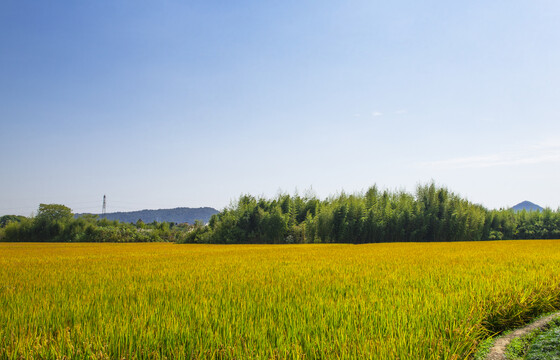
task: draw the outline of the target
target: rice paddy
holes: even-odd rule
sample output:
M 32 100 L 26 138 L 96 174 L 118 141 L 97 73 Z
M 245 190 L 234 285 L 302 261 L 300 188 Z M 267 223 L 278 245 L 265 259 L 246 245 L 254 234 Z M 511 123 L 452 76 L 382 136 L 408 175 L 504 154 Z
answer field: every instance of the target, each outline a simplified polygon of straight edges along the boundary
M 355 245 L 328 244 L 314 245 L 182 245 L 163 243 L 133 244 L 62 244 L 0 243 L 0 359 L 28 358 L 157 359 L 330 359 L 343 358 L 390 359 L 464 359 L 471 354 L 480 340 L 494 333 L 520 324 L 541 313 L 560 308 L 560 241 L 554 240 L 451 243 L 406 243 Z

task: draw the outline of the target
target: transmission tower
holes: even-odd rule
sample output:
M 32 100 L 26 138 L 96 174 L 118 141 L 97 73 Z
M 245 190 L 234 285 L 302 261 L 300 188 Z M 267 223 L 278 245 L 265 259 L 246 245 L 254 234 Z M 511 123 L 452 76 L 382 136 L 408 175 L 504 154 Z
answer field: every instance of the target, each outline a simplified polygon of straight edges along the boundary
M 102 214 L 102 218 L 105 218 L 106 216 L 106 197 L 104 194 L 103 199 Z

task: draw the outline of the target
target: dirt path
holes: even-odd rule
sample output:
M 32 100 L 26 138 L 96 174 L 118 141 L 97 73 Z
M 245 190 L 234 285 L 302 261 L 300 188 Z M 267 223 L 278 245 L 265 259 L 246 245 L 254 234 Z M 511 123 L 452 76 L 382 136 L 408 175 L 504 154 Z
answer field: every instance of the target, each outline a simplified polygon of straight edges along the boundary
M 486 359 L 487 360 L 506 360 L 505 351 L 506 347 L 514 338 L 521 337 L 527 334 L 536 329 L 541 329 L 545 328 L 547 324 L 555 318 L 560 317 L 560 312 L 557 312 L 548 316 L 538 320 L 522 328 L 518 329 L 507 335 L 497 339 L 494 345 L 491 349 Z

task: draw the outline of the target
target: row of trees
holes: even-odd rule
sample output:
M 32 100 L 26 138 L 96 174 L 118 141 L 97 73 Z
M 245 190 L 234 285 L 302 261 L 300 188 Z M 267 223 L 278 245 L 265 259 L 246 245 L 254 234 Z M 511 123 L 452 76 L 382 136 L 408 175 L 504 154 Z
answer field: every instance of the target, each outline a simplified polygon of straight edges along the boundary
M 526 211 L 514 212 L 510 210 L 492 211 L 492 225 L 491 223 L 492 232 L 489 239 L 560 239 L 560 211 L 553 211 L 550 209 L 545 209 L 541 211 Z
M 212 217 L 208 225 L 195 227 L 185 238 L 185 242 L 212 243 L 353 243 L 400 242 L 467 241 L 507 239 L 560 238 L 560 213 L 548 209 L 542 212 L 514 212 L 510 210 L 496 210 L 490 211 L 479 205 L 473 204 L 446 189 L 432 184 L 418 186 L 414 195 L 403 191 L 381 191 L 375 186 L 360 194 L 349 195 L 344 193 L 321 201 L 317 197 L 282 194 L 273 199 L 256 198 L 249 195 L 242 196 L 237 203 Z
M 101 219 L 95 215 L 88 215 L 75 218 L 71 209 L 63 205 L 55 204 L 40 204 L 37 215 L 31 218 L 8 216 L 4 216 L 0 220 L 3 224 L 0 229 L 0 241 L 15 242 L 145 242 L 166 241 L 179 242 L 184 241 L 189 227 L 183 224 L 181 225 L 165 222 L 145 224 L 140 221 L 135 224 L 126 223 Z
M 146 225 L 140 221 L 134 224 L 106 220 L 91 215 L 75 218 L 70 209 L 63 205 L 41 204 L 35 217 L 7 216 L 0 218 L 0 241 L 117 242 L 138 242 L 167 241 L 185 243 L 220 243 L 224 244 L 247 243 L 354 243 L 399 242 L 468 241 L 511 239 L 543 239 L 560 238 L 560 212 L 547 209 L 540 212 L 515 212 L 511 210 L 488 210 L 479 205 L 473 204 L 442 187 L 432 184 L 417 186 L 416 193 L 381 191 L 375 186 L 360 194 L 341 194 L 321 201 L 312 195 L 305 196 L 282 194 L 273 199 L 258 198 L 248 195 L 241 196 L 238 202 L 211 217 L 208 226 L 198 222 L 193 225 L 155 222 Z

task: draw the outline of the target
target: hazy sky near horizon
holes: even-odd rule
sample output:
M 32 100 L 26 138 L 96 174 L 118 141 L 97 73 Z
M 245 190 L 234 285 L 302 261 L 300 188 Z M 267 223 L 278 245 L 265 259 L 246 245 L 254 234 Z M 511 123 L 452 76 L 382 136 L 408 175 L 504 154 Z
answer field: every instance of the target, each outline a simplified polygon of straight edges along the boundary
M 0 4 L 0 149 L 2 155 L 0 183 L 0 214 L 30 214 L 42 203 L 63 203 L 77 212 L 100 212 L 104 193 L 107 197 L 107 211 L 209 206 L 221 209 L 244 193 L 273 197 L 280 191 L 303 193 L 310 188 L 321 198 L 341 192 L 359 192 L 376 183 L 380 188 L 414 190 L 417 184 L 433 180 L 472 201 L 493 208 L 511 206 L 525 199 L 556 210 L 560 203 L 560 2 L 551 0 L 509 1 L 329 1 L 56 1 L 3 0 Z

